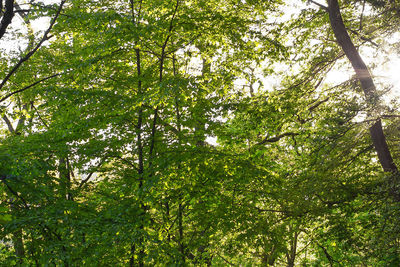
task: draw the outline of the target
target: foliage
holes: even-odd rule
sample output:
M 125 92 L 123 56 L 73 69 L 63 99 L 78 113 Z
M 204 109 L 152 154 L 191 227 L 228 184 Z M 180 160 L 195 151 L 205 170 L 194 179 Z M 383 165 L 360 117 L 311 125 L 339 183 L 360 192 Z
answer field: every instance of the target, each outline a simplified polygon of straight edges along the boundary
M 338 67 L 347 70 L 342 50 L 336 43 L 324 8 L 317 5 L 277 1 L 196 0 L 102 1 L 75 0 L 31 3 L 17 1 L 21 9 L 22 26 L 14 19 L 1 41 L 19 44 L 15 50 L 1 54 L 0 75 L 6 81 L 0 85 L 2 121 L 0 148 L 0 265 L 9 266 L 201 266 L 252 265 L 275 266 L 397 266 L 399 262 L 399 173 L 386 173 L 381 170 L 368 130 L 376 116 L 362 97 L 359 83 L 353 78 L 343 82 L 326 82 L 331 70 Z M 354 43 L 359 47 L 384 47 L 383 38 L 398 32 L 397 24 L 388 22 L 390 16 L 398 17 L 392 8 L 397 1 L 342 1 L 341 10 Z M 383 102 L 375 109 L 384 120 L 385 131 L 395 163 L 399 165 L 397 105 L 388 106 Z M 43 21 L 50 18 L 51 27 L 36 31 L 31 29 L 35 20 Z M 282 11 L 293 5 L 300 5 L 299 11 L 289 15 Z

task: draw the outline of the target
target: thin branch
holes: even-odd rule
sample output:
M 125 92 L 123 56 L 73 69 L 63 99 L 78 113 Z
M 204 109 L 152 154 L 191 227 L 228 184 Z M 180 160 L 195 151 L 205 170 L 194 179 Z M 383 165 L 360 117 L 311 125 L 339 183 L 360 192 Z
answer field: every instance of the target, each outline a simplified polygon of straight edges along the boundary
M 359 28 L 360 33 L 362 29 L 363 13 L 364 15 L 364 13 L 366 1 L 364 0 L 363 3 L 362 10 L 360 15 Z
M 316 5 L 323 9 L 323 10 L 328 11 L 328 7 L 321 4 L 312 0 L 308 0 L 308 2 Z
M 45 121 L 44 121 L 39 112 L 33 104 L 32 102 L 32 107 L 36 112 L 37 113 L 39 118 L 43 124 L 46 128 L 50 128 L 49 127 Z
M 380 118 L 400 118 L 400 115 L 390 114 L 392 115 L 388 114 L 390 115 L 384 115 L 386 114 L 382 115 L 381 114 Z
M 308 108 L 309 111 L 311 112 L 318 107 L 329 100 L 331 98 L 329 97 L 328 97 L 324 99 L 319 101 L 313 105 Z
M 234 264 L 230 262 L 225 258 L 217 252 L 216 251 L 217 256 L 218 256 L 222 259 L 228 264 L 231 266 L 236 266 Z
M 185 44 L 186 43 L 183 43 L 180 45 L 169 51 L 165 51 L 165 56 L 167 56 L 173 54 L 178 51 L 178 50 L 189 46 L 193 44 L 195 40 L 199 38 L 201 35 L 201 33 L 200 33 L 196 35 Z
M 286 213 L 286 214 L 290 212 L 282 210 L 269 209 L 265 209 L 257 207 L 253 207 L 259 212 L 266 212 L 281 213 Z
M 21 133 L 18 131 L 22 128 L 20 127 L 23 127 L 25 123 L 26 117 L 23 111 L 28 111 L 27 106 L 27 104 L 23 104 L 22 108 L 20 108 L 20 111 L 22 114 L 19 119 L 15 128 L 15 130 L 16 134 L 20 135 Z
M 177 0 L 176 3 L 176 5 L 170 22 L 168 31 L 168 35 L 166 39 L 161 48 L 160 63 L 159 77 L 159 81 L 162 82 L 163 74 L 163 69 L 165 54 L 165 50 L 167 46 L 169 40 L 172 34 L 172 31 L 174 26 L 173 24 L 175 17 L 176 16 L 179 4 L 179 0 Z
M 60 75 L 63 73 L 58 73 L 50 76 L 46 77 L 31 84 L 21 89 L 19 89 L 10 93 L 6 95 L 0 99 L 0 103 L 4 102 L 6 100 L 12 96 L 16 94 L 24 91 L 31 88 L 40 83 L 47 80 Z M 1 85 L 0 87 L 1 89 Z
M 25 208 L 29 209 L 29 207 L 27 203 L 23 197 L 19 194 L 17 193 L 19 192 L 14 191 L 10 185 L 8 184 L 6 180 L 8 178 L 4 175 L 0 177 L 0 179 L 6 186 L 11 193 L 12 194 L 22 201 L 25 207 Z
M 306 84 L 313 80 L 318 74 L 319 73 L 325 69 L 328 69 L 328 71 L 332 68 L 333 64 L 334 64 L 340 59 L 346 55 L 342 52 L 341 52 L 332 59 L 327 60 L 325 61 L 321 61 L 313 65 L 308 71 L 306 72 L 310 74 L 305 78 L 292 84 L 288 87 L 289 90 L 293 88 L 295 88 L 303 84 Z M 313 90 L 317 89 L 315 86 Z M 328 66 L 332 65 L 331 66 L 331 67 Z
M 83 180 L 81 182 L 78 187 L 79 188 L 81 188 L 85 183 L 89 181 L 89 180 L 92 176 L 94 173 L 95 172 L 90 172 L 92 173 L 89 173 L 87 177 Z
M 92 176 L 95 172 L 96 171 L 92 171 L 92 172 L 88 174 L 88 175 L 85 179 L 81 181 L 78 187 L 79 188 L 80 188 L 86 183 L 87 183 Z M 105 161 L 107 157 L 105 157 L 105 159 L 104 157 L 96 167 L 96 169 L 100 167 Z
M 346 170 L 347 168 L 347 167 L 351 165 L 358 157 L 364 153 L 369 151 L 374 148 L 372 144 L 370 145 L 359 151 L 358 151 L 356 155 L 354 156 L 349 160 L 348 161 L 346 165 Z
M 153 155 L 153 151 L 155 144 L 155 138 L 157 125 L 158 113 L 158 107 L 156 107 L 155 111 L 154 109 L 154 114 L 152 127 L 151 132 L 151 140 L 149 152 L 150 157 L 151 159 Z M 150 164 L 151 166 L 151 162 L 150 160 Z
M 177 136 L 179 135 L 179 131 L 173 126 L 167 122 L 163 120 L 159 117 L 158 117 L 160 124 L 166 127 L 167 128 Z
M 356 35 L 362 40 L 370 43 L 376 47 L 379 47 L 379 45 L 375 42 L 371 39 L 373 38 L 369 38 L 362 35 L 358 32 L 354 30 L 349 29 L 347 29 L 351 32 Z
M 333 266 L 333 262 L 335 262 L 339 263 L 338 261 L 334 260 L 332 256 L 329 253 L 326 248 L 321 245 L 318 242 L 317 244 L 323 251 L 328 260 L 329 260 L 330 266 Z
M 266 137 L 265 139 L 258 143 L 256 144 L 258 145 L 262 145 L 266 143 L 271 143 L 276 142 L 283 138 L 283 137 L 290 136 L 294 136 L 299 135 L 298 133 L 288 132 L 287 132 L 271 138 Z
M 125 158 L 123 158 L 120 156 L 112 156 L 112 157 L 120 159 L 121 161 L 126 163 L 132 167 L 136 170 L 139 171 L 138 167 L 132 163 L 132 162 Z
M 25 21 L 27 18 L 28 12 L 32 9 L 22 9 L 18 3 L 16 1 L 14 4 L 15 9 L 14 13 L 18 13 L 21 18 Z

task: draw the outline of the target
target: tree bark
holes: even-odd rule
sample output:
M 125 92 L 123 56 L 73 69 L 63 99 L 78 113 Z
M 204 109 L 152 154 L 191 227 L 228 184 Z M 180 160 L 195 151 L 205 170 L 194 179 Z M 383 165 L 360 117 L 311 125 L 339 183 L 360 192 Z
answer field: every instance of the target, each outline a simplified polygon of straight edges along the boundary
M 14 246 L 15 254 L 18 259 L 19 264 L 22 264 L 25 256 L 25 252 L 23 240 L 22 235 L 22 230 L 23 229 L 19 228 L 12 234 L 12 241 Z
M 2 38 L 5 33 L 7 28 L 12 21 L 12 19 L 14 15 L 13 6 L 14 8 L 14 0 L 6 0 L 5 3 L 5 10 L 2 18 L 0 24 L 0 39 Z M 1 9 L 0 11 L 2 11 Z
M 290 241 L 290 247 L 289 249 L 286 253 L 287 261 L 287 267 L 293 267 L 295 266 L 295 262 L 297 250 L 297 245 L 299 232 L 298 229 L 296 229 L 293 234 L 292 238 Z
M 15 254 L 18 260 L 18 264 L 21 265 L 23 264 L 23 260 L 25 257 L 25 252 L 24 245 L 22 228 L 17 228 L 12 234 L 12 240 L 15 252 Z M 17 208 L 13 205 L 15 204 L 11 204 L 11 209 L 14 210 Z M 10 199 L 11 203 L 13 203 L 13 199 Z
M 367 67 L 353 43 L 349 35 L 345 26 L 340 12 L 340 8 L 337 0 L 328 0 L 328 9 L 331 26 L 337 41 L 343 50 L 350 62 L 356 74 L 357 79 L 359 80 L 366 99 L 367 103 L 371 105 L 376 105 L 379 97 L 372 77 Z M 370 135 L 374 146 L 377 153 L 380 164 L 385 172 L 397 173 L 398 171 L 397 167 L 393 161 L 392 155 L 389 150 L 383 130 L 381 120 L 377 119 L 370 129 Z
M 67 157 L 61 157 L 60 156 L 58 169 L 60 182 L 60 197 L 63 199 L 70 199 L 70 187 L 71 179 L 69 171 L 67 164 Z

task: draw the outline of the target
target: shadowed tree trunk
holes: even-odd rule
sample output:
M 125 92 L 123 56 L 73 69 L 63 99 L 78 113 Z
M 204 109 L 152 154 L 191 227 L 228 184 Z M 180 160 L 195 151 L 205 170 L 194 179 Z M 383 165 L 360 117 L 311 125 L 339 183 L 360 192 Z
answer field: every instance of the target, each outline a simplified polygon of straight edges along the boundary
M 376 88 L 371 75 L 367 67 L 353 43 L 344 25 L 340 11 L 340 8 L 337 0 L 328 0 L 328 9 L 331 26 L 337 41 L 342 48 L 356 73 L 356 76 L 360 83 L 365 96 L 366 100 L 369 105 L 376 105 L 378 101 L 378 96 Z M 397 167 L 394 162 L 388 147 L 382 127 L 381 119 L 377 119 L 370 129 L 370 135 L 381 165 L 384 171 L 387 172 L 397 173 L 398 171 Z
M 22 229 L 20 228 L 18 228 L 12 235 L 12 240 L 15 252 L 16 258 L 17 256 L 18 262 L 19 264 L 23 264 L 23 260 L 25 257 L 25 251 L 24 246 Z M 13 204 L 11 204 L 11 209 L 13 209 L 15 208 Z
M 0 11 L 2 14 L 2 18 L 0 22 L 0 38 L 2 38 L 6 31 L 7 27 L 11 24 L 14 14 L 13 8 L 14 6 L 14 0 L 6 0 L 5 3 L 5 9 L 3 14 L 3 1 L 1 0 L 0 1 Z

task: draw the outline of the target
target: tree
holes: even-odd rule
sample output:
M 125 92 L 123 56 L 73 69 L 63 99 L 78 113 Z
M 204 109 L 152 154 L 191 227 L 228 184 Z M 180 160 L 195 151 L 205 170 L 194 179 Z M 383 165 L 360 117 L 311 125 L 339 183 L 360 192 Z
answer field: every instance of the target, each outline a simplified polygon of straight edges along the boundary
M 356 46 L 377 44 L 361 30 L 353 42 L 348 35 L 355 33 L 345 28 L 333 0 L 327 6 L 305 7 L 290 18 L 281 18 L 282 10 L 294 3 L 275 1 L 139 1 L 94 1 L 81 0 L 49 5 L 14 3 L 14 11 L 22 15 L 25 24 L 43 16 L 51 17 L 50 26 L 43 32 L 22 34 L 29 42 L 21 56 L 7 57 L 3 60 L 2 103 L 11 102 L 5 113 L 0 149 L 2 190 L 1 263 L 5 265 L 103 265 L 107 266 L 194 265 L 320 265 L 395 264 L 398 260 L 396 242 L 398 208 L 396 180 L 395 119 L 382 124 L 378 117 L 371 131 L 372 143 L 365 122 L 358 121 L 365 112 L 375 117 L 379 91 L 370 91 L 371 77 L 358 76 L 368 100 L 361 101 L 360 83 L 354 78 L 334 85 L 324 81 L 331 69 L 343 64 L 347 46 L 333 39 L 344 34 L 358 60 Z M 389 34 L 394 26 L 385 24 L 386 12 L 375 22 L 362 10 L 363 29 L 380 28 L 379 33 Z M 346 2 L 341 12 L 347 19 L 361 5 L 371 5 L 372 11 L 383 8 L 380 2 Z M 11 22 L 5 34 L 16 32 Z M 277 81 L 271 85 L 266 77 Z

